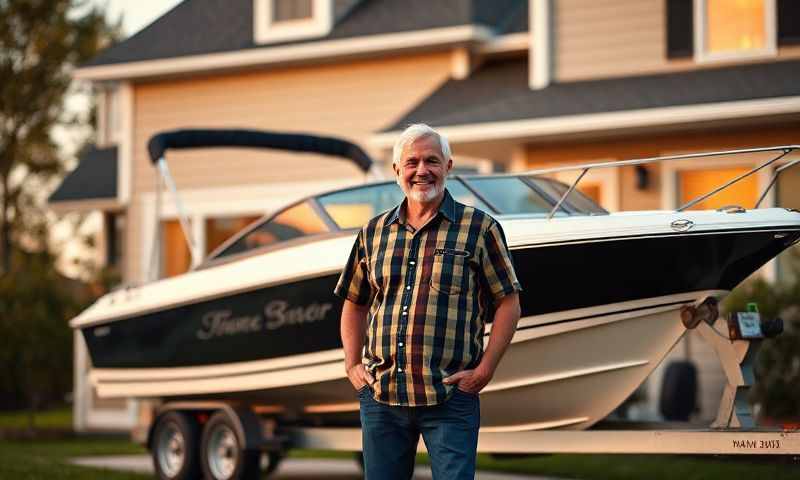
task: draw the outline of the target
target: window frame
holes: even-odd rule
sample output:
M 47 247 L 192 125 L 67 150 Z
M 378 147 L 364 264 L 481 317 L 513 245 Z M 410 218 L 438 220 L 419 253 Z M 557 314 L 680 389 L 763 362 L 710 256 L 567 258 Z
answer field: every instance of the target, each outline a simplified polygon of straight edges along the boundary
M 257 45 L 325 36 L 331 31 L 333 24 L 333 0 L 312 0 L 312 17 L 305 19 L 274 21 L 274 8 L 273 0 L 253 0 L 254 4 L 253 12 L 254 32 L 254 40 Z
M 694 60 L 698 63 L 709 63 L 761 58 L 777 56 L 778 51 L 777 42 L 777 9 L 776 0 L 763 0 L 765 9 L 764 16 L 765 47 L 759 50 L 735 51 L 711 53 L 707 51 L 706 39 L 707 29 L 707 0 L 694 0 L 693 28 L 694 32 Z

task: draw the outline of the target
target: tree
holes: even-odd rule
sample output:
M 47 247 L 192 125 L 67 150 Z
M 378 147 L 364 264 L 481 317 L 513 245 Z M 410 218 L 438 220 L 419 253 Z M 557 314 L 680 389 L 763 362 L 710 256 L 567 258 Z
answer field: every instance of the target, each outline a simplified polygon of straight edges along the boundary
M 25 258 L 15 260 L 11 274 L 0 277 L 0 363 L 4 371 L 0 378 L 0 392 L 5 396 L 6 408 L 27 405 L 29 413 L 29 430 L 34 428 L 33 418 L 36 411 L 49 404 L 62 402 L 66 393 L 72 388 L 72 333 L 67 322 L 92 300 L 92 295 L 86 285 L 62 276 L 55 269 L 53 259 L 47 252 L 27 253 L 17 250 L 14 254 Z
M 30 207 L 38 203 L 29 199 L 33 189 L 61 171 L 62 165 L 57 146 L 51 136 L 54 126 L 75 123 L 76 119 L 68 118 L 65 112 L 64 100 L 70 89 L 72 69 L 92 57 L 112 39 L 118 37 L 121 26 L 108 24 L 103 9 L 90 6 L 88 0 L 0 0 L 0 275 L 10 271 L 14 244 L 18 242 L 26 204 Z

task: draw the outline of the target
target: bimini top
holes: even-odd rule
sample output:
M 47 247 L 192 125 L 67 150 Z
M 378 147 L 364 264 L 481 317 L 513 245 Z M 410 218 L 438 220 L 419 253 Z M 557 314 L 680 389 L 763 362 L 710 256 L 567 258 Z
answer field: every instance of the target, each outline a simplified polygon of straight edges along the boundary
M 155 165 L 168 149 L 176 149 L 225 147 L 261 148 L 320 154 L 345 158 L 350 160 L 363 171 L 367 173 L 374 161 L 358 146 L 343 139 L 304 134 L 271 132 L 245 129 L 183 129 L 158 133 L 148 141 L 148 150 L 151 160 Z

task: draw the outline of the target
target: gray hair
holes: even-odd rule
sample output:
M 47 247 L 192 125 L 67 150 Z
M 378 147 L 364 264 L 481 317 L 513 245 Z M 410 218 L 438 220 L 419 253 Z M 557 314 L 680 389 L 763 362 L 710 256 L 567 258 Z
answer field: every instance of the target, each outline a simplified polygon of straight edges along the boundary
M 441 152 L 445 161 L 451 159 L 451 151 L 449 143 L 446 137 L 426 124 L 421 123 L 417 124 L 413 124 L 406 128 L 400 135 L 393 147 L 393 164 L 400 164 L 402 154 L 405 147 L 421 138 L 432 136 L 436 137 L 440 146 Z

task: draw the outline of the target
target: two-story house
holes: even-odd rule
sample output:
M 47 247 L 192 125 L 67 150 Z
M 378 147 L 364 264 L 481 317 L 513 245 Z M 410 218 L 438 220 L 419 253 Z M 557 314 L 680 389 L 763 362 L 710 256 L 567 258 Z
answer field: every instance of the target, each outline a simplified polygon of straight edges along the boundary
M 61 211 L 103 211 L 106 219 L 103 240 L 107 260 L 119 267 L 125 283 L 181 273 L 189 267 L 189 254 L 173 209 L 165 208 L 156 221 L 154 193 L 156 175 L 146 156 L 146 141 L 157 131 L 185 127 L 242 127 L 333 135 L 359 142 L 377 159 L 388 162 L 395 135 L 408 123 L 422 121 L 437 127 L 451 139 L 457 166 L 476 171 L 521 170 L 552 165 L 672 154 L 682 152 L 800 143 L 800 4 L 785 0 L 186 0 L 126 41 L 113 46 L 75 72 L 76 78 L 92 81 L 99 99 L 99 141 L 49 199 Z M 192 232 L 203 252 L 209 252 L 246 223 L 292 199 L 324 189 L 363 181 L 363 176 L 350 165 L 316 156 L 217 149 L 169 153 L 172 171 L 190 216 Z M 592 171 L 581 183 L 582 190 L 610 210 L 670 209 L 765 159 L 753 156 Z M 88 363 L 81 339 L 76 336 L 76 424 L 77 428 L 120 427 L 135 421 L 135 402 L 98 400 L 85 380 Z M 701 417 L 714 415 L 721 390 L 722 373 L 707 349 L 690 335 L 673 355 L 690 355 L 700 365 Z M 772 173 L 766 170 L 697 208 L 712 208 L 733 203 L 753 205 Z M 800 171 L 787 171 L 767 202 L 800 207 Z M 647 412 L 655 412 L 660 372 L 649 381 Z M 762 272 L 773 279 L 781 274 L 780 260 Z M 150 249 L 157 243 L 161 254 L 153 260 Z

